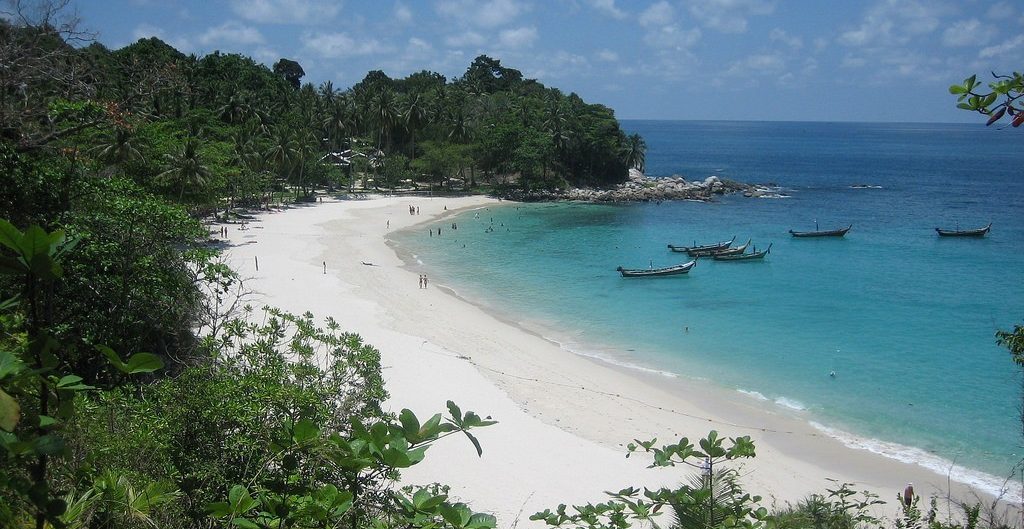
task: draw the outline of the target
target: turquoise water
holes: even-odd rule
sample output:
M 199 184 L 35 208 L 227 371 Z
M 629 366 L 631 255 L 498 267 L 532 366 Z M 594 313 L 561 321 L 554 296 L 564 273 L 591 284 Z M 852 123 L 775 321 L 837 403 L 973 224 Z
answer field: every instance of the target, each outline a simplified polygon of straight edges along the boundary
M 749 182 L 776 182 L 790 198 L 758 199 L 730 196 L 713 203 L 684 202 L 608 205 L 563 203 L 515 204 L 459 214 L 457 232 L 445 227 L 442 237 L 427 237 L 426 229 L 398 234 L 398 243 L 415 254 L 439 281 L 524 322 L 539 322 L 570 349 L 624 363 L 703 379 L 787 406 L 838 435 L 905 460 L 916 460 L 940 469 L 948 460 L 999 477 L 1022 457 L 1019 413 L 1020 381 L 1007 352 L 994 344 L 994 332 L 1024 321 L 1024 175 L 1019 159 L 1022 133 L 971 125 L 688 122 L 624 121 L 626 131 L 642 133 L 649 145 L 647 174 L 703 178 L 712 174 Z M 702 259 L 689 275 L 654 279 L 622 279 L 614 267 L 666 266 L 684 260 L 665 246 L 724 240 L 735 234 L 739 245 L 749 237 L 758 248 L 775 244 L 764 262 L 723 263 Z M 993 230 L 987 239 L 939 239 L 935 226 L 980 226 L 992 221 Z M 844 239 L 792 239 L 787 229 L 813 229 L 816 219 L 823 229 L 854 224 Z M 871 184 L 881 189 L 851 189 L 851 184 Z

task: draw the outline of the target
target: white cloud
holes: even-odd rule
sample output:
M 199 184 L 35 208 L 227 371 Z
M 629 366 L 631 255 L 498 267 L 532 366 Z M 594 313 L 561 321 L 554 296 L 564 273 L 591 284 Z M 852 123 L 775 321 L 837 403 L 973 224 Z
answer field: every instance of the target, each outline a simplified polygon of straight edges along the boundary
M 723 75 L 730 77 L 744 77 L 752 75 L 771 74 L 776 74 L 785 70 L 785 60 L 780 54 L 755 54 L 738 61 L 733 61 Z
M 394 16 L 397 22 L 401 24 L 407 24 L 411 22 L 413 18 L 413 14 L 411 10 L 404 4 L 400 2 L 396 2 L 394 9 Z
M 699 28 L 694 28 L 687 30 L 682 29 L 675 25 L 666 25 L 648 32 L 645 37 L 645 42 L 654 47 L 679 50 L 688 48 L 694 45 L 700 38 L 702 34 Z
M 258 61 L 269 66 L 283 56 L 274 49 L 264 46 L 260 46 L 255 49 L 252 56 Z
M 640 24 L 646 27 L 667 25 L 672 23 L 674 18 L 674 10 L 670 4 L 663 0 L 650 6 L 640 14 L 638 19 Z
M 485 43 L 485 38 L 479 33 L 472 31 L 466 31 L 456 35 L 452 35 L 445 38 L 445 42 L 447 46 L 455 48 L 470 47 L 478 47 Z
M 858 27 L 844 32 L 839 36 L 839 42 L 849 46 L 885 46 L 897 44 L 904 44 L 916 36 L 932 32 L 940 25 L 938 16 L 942 10 L 932 5 L 926 5 L 916 0 L 881 0 L 867 11 Z
M 248 20 L 261 23 L 278 24 L 310 24 L 321 23 L 331 20 L 340 12 L 342 5 L 341 0 L 231 0 L 231 7 L 236 14 Z
M 536 27 L 522 27 L 518 28 L 503 30 L 499 33 L 499 37 L 498 41 L 500 46 L 504 48 L 515 49 L 531 47 L 538 37 L 538 33 Z
M 378 54 L 390 51 L 389 48 L 375 39 L 355 39 L 342 32 L 337 33 L 327 32 L 306 32 L 300 38 L 305 50 L 326 58 L 338 58 Z
M 435 5 L 436 11 L 442 15 L 456 20 L 464 24 L 487 28 L 491 28 L 511 23 L 522 13 L 526 11 L 526 7 L 523 3 L 512 0 L 440 0 Z
M 812 57 L 808 57 L 804 62 L 804 64 L 801 70 L 801 74 L 805 76 L 810 76 L 814 74 L 818 69 L 818 61 Z
M 979 53 L 979 58 L 987 59 L 1005 55 L 1009 56 L 1011 52 L 1016 53 L 1018 58 L 1024 51 L 1024 35 L 1019 35 L 1014 38 L 1006 41 L 1000 44 L 984 48 Z
M 263 35 L 256 29 L 252 27 L 246 26 L 236 21 L 229 21 L 219 26 L 209 28 L 197 38 L 198 42 L 204 46 L 209 46 L 219 44 L 250 45 L 257 44 L 261 44 L 265 42 Z
M 642 27 L 648 28 L 643 40 L 650 46 L 661 49 L 680 50 L 693 46 L 700 38 L 702 34 L 699 28 L 685 29 L 674 23 L 676 17 L 674 9 L 667 1 L 663 0 L 649 6 L 639 15 L 638 20 Z
M 774 3 L 763 0 L 690 0 L 689 12 L 707 27 L 726 33 L 741 33 L 746 31 L 749 17 L 771 14 L 774 10 Z
M 864 66 L 867 64 L 867 60 L 861 57 L 857 57 L 850 55 L 846 55 L 841 62 L 840 66 L 844 68 L 859 68 Z
M 611 50 L 604 49 L 597 52 L 597 58 L 603 61 L 608 62 L 617 62 L 619 59 L 619 55 L 615 52 Z
M 1004 20 L 1012 17 L 1018 12 L 1015 8 L 1007 2 L 1000 2 L 991 6 L 987 12 L 985 17 L 995 20 Z
M 943 32 L 943 42 L 946 46 L 953 47 L 958 47 L 978 45 L 984 45 L 991 41 L 997 34 L 996 28 L 982 23 L 977 19 L 972 18 L 968 20 L 962 20 L 955 23 Z
M 780 42 L 794 49 L 800 49 L 803 45 L 803 41 L 799 36 L 790 35 L 785 31 L 779 28 L 773 28 L 769 34 L 769 40 L 773 42 Z
M 626 18 L 627 14 L 615 5 L 615 0 L 588 0 L 588 3 L 597 10 L 619 20 Z

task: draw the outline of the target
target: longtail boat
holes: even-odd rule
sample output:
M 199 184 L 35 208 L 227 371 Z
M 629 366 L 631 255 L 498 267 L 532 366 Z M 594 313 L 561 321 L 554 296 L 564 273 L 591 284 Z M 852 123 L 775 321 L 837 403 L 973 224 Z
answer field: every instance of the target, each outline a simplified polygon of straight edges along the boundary
M 615 269 L 624 277 L 655 277 L 676 275 L 688 273 L 696 264 L 696 259 L 685 263 L 663 268 L 637 269 L 626 269 L 620 266 Z
M 731 255 L 742 254 L 750 244 L 751 240 L 749 238 L 746 244 L 735 247 L 730 247 L 712 250 L 691 250 L 687 252 L 691 257 L 705 257 L 721 255 Z
M 730 247 L 735 240 L 735 235 L 733 238 L 727 241 L 723 241 L 711 244 L 701 245 L 696 245 L 696 240 L 693 246 L 688 247 L 682 246 L 676 246 L 669 243 L 668 247 L 671 251 L 678 252 L 704 251 L 711 250 L 721 250 Z
M 762 259 L 771 251 L 772 244 L 769 244 L 769 247 L 763 251 L 758 252 L 755 247 L 752 253 L 747 253 L 728 255 L 714 255 L 713 259 L 717 261 L 733 261 L 756 260 Z
M 986 226 L 981 228 L 962 230 L 960 230 L 958 225 L 956 229 L 952 230 L 937 228 L 935 229 L 939 236 L 948 237 L 984 237 L 991 229 L 992 224 L 991 222 Z
M 815 223 L 816 227 L 816 231 L 800 232 L 791 229 L 789 232 L 793 237 L 842 237 L 852 228 L 852 224 L 844 228 L 829 230 L 819 231 L 817 220 Z

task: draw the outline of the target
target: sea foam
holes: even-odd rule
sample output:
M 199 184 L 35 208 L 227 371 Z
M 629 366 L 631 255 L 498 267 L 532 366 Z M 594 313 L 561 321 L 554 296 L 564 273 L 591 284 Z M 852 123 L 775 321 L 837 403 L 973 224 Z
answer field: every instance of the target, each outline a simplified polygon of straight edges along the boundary
M 914 464 L 928 469 L 940 475 L 948 476 L 952 480 L 958 482 L 1013 503 L 1020 503 L 1024 498 L 1024 489 L 1018 484 L 996 476 L 964 467 L 946 459 L 921 449 L 892 442 L 862 437 L 817 423 L 813 421 L 808 421 L 814 428 L 835 439 L 850 448 L 867 451 L 908 464 Z

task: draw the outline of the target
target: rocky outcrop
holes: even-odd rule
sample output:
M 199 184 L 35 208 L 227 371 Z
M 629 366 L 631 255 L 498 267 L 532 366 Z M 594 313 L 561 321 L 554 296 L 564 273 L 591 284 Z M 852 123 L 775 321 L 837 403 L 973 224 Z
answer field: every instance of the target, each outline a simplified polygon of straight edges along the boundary
M 657 178 L 646 176 L 634 169 L 630 171 L 627 181 L 610 189 L 574 188 L 563 190 L 514 191 L 505 196 L 511 200 L 525 201 L 571 200 L 593 202 L 634 202 L 647 201 L 690 200 L 711 201 L 714 196 L 737 192 L 756 193 L 757 187 L 714 176 L 709 176 L 703 180 L 689 181 L 679 175 Z

